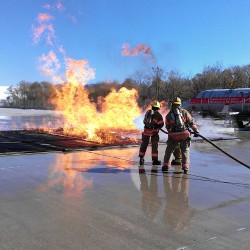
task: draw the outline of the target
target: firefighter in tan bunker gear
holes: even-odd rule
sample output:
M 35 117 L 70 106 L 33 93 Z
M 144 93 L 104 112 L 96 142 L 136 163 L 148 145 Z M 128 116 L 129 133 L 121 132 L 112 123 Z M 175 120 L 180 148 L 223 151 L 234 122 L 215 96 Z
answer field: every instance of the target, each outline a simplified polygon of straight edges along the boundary
M 188 111 L 181 107 L 181 100 L 178 96 L 171 101 L 172 106 L 170 112 L 166 116 L 165 121 L 165 125 L 168 132 L 168 139 L 164 157 L 164 164 L 162 167 L 162 171 L 168 171 L 171 165 L 171 156 L 175 149 L 179 143 L 181 151 L 182 157 L 182 171 L 183 169 L 185 174 L 188 171 L 190 162 L 189 149 L 191 142 L 189 127 L 194 131 L 194 136 L 197 137 L 199 132 L 197 127 L 193 118 Z
M 161 107 L 159 102 L 154 100 L 151 104 L 151 109 L 147 111 L 144 117 L 143 124 L 144 122 L 144 130 L 142 133 L 142 141 L 140 147 L 139 153 L 140 161 L 140 165 L 144 165 L 144 157 L 150 140 L 151 138 L 152 156 L 153 165 L 161 165 L 161 163 L 158 159 L 158 153 L 159 133 L 159 129 L 161 129 L 164 125 L 163 117 L 162 116 L 159 112 L 160 107 Z

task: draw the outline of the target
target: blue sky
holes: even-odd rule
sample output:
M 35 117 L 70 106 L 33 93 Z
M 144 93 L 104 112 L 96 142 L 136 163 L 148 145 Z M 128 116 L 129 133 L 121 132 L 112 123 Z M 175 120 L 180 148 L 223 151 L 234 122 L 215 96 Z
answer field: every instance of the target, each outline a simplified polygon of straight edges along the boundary
M 150 73 L 152 67 L 159 66 L 167 71 L 176 70 L 185 76 L 191 76 L 201 72 L 205 66 L 213 66 L 219 62 L 224 68 L 237 65 L 242 66 L 250 63 L 250 0 L 124 0 L 53 0 L 48 1 L 40 0 L 1 0 L 0 5 L 1 10 L 0 21 L 0 30 L 1 34 L 0 51 L 1 55 L 0 66 L 0 86 L 15 85 L 24 80 L 30 82 L 51 80 L 38 70 L 40 57 L 50 51 L 57 53 L 58 59 L 63 61 L 62 56 L 58 54 L 58 47 L 62 46 L 68 57 L 77 60 L 87 60 L 91 68 L 95 69 L 95 78 L 92 82 L 117 80 L 121 82 L 134 75 L 136 71 Z M 45 33 L 34 43 L 34 29 L 40 25 L 37 18 L 40 13 L 46 14 L 52 18 L 45 23 L 53 25 L 53 34 L 50 45 L 46 40 L 49 32 Z M 122 55 L 122 47 L 124 43 L 129 44 L 131 50 L 140 44 L 146 45 L 151 51 L 154 61 L 150 60 L 149 56 L 142 53 L 134 56 Z

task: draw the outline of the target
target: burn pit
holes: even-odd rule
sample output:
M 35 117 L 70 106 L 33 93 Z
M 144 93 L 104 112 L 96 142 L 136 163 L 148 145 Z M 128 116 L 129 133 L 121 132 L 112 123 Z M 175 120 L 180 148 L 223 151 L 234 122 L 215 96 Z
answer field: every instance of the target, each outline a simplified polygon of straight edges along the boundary
M 87 138 L 76 136 L 70 136 L 63 134 L 62 129 L 58 129 L 50 132 L 46 132 L 41 129 L 31 129 L 27 130 L 0 131 L 0 155 L 20 153 L 34 153 L 57 152 L 61 152 L 79 150 L 95 150 L 107 147 L 137 146 L 141 141 L 134 136 L 138 135 L 138 131 L 113 131 L 109 131 L 109 133 L 106 131 L 99 131 L 99 136 L 103 138 L 103 142 L 98 142 L 85 139 Z M 134 134 L 131 136 L 131 132 Z
M 123 87 L 118 90 L 113 89 L 104 97 L 99 98 L 100 102 L 94 102 L 89 96 L 89 92 L 84 86 L 87 80 L 92 79 L 92 71 L 87 66 L 87 61 L 78 61 L 71 59 L 67 60 L 67 69 L 65 74 L 67 81 L 59 85 L 53 86 L 52 90 L 54 94 L 50 101 L 54 108 L 53 110 L 60 115 L 59 119 L 52 119 L 45 122 L 40 121 L 37 125 L 34 117 L 35 125 L 28 123 L 22 124 L 17 130 L 15 123 L 14 126 L 15 131 L 8 131 L 0 132 L 0 153 L 9 152 L 37 152 L 60 151 L 81 149 L 89 147 L 94 148 L 129 145 L 138 145 L 141 135 L 141 131 L 137 130 L 133 121 L 143 113 L 137 102 L 138 96 L 137 90 Z

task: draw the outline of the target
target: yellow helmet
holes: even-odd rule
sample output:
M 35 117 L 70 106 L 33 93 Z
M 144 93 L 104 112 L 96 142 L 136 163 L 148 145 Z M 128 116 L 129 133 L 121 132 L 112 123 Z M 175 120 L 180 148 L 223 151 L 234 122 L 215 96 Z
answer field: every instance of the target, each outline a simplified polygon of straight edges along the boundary
M 173 100 L 171 102 L 172 104 L 177 105 L 181 105 L 181 99 L 178 97 L 177 97 L 173 98 Z
M 160 106 L 161 107 L 159 102 L 157 101 L 153 101 L 151 104 L 152 107 L 159 108 L 160 110 Z

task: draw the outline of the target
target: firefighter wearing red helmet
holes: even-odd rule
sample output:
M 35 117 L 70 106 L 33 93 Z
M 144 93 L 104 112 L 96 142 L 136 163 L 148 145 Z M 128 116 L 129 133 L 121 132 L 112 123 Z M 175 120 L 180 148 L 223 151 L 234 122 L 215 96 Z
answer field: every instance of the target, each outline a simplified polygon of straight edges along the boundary
M 171 102 L 172 106 L 170 112 L 166 116 L 165 121 L 165 125 L 168 132 L 168 139 L 164 157 L 164 164 L 162 167 L 162 171 L 168 171 L 171 165 L 171 156 L 174 151 L 179 143 L 180 147 L 182 156 L 182 169 L 186 174 L 189 169 L 190 160 L 189 151 L 191 140 L 189 128 L 193 130 L 195 134 L 194 137 L 198 136 L 199 131 L 192 116 L 188 111 L 181 107 L 181 100 L 179 97 L 175 97 Z
M 159 111 L 160 107 L 161 107 L 159 102 L 154 100 L 151 104 L 151 109 L 147 111 L 144 117 L 143 124 L 144 122 L 144 129 L 142 133 L 142 141 L 140 147 L 139 153 L 140 161 L 140 165 L 144 165 L 144 157 L 150 140 L 151 138 L 152 156 L 153 165 L 161 165 L 161 163 L 158 159 L 158 153 L 159 133 L 159 129 L 161 129 L 164 125 L 163 117 L 162 116 Z

